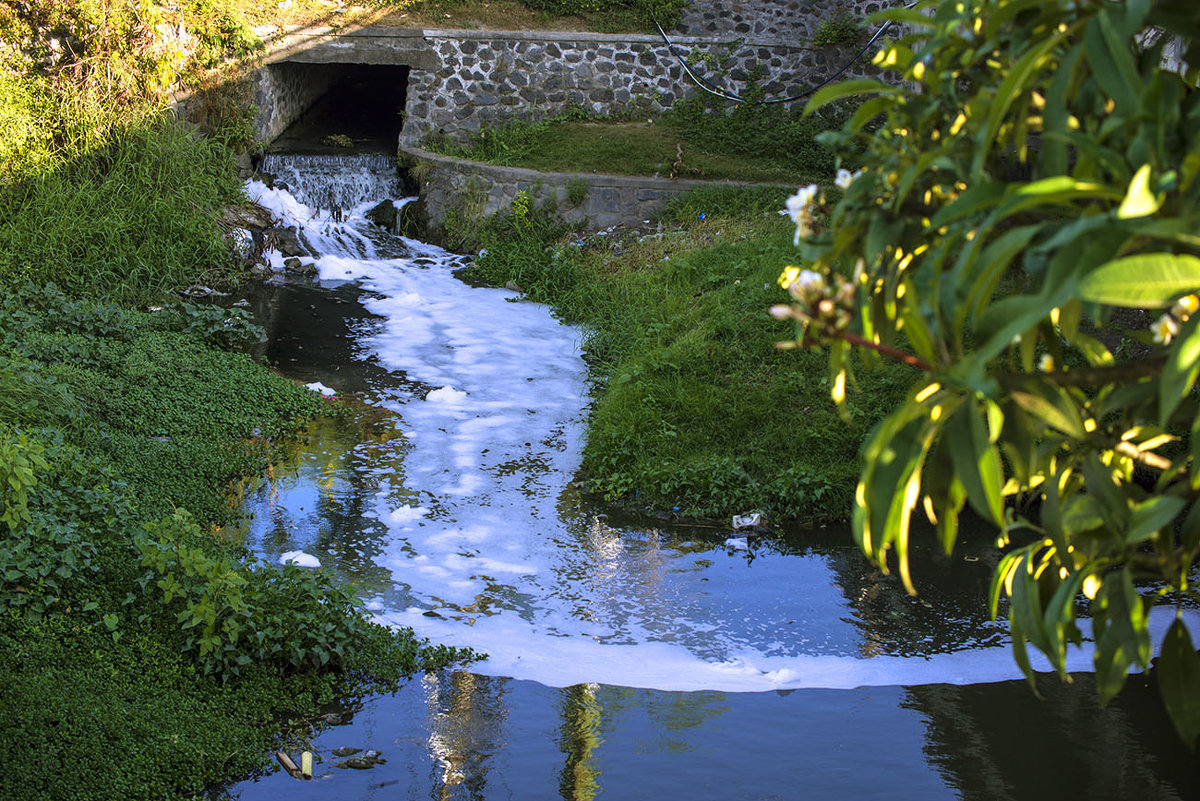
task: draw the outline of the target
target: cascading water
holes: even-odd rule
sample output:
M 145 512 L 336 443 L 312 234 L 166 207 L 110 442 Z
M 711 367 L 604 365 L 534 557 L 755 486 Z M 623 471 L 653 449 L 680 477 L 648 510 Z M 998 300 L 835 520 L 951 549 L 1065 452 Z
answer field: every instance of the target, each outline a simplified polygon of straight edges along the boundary
M 338 452 L 315 451 L 252 502 L 251 545 L 271 558 L 299 549 L 359 583 L 377 617 L 390 624 L 410 626 L 432 640 L 488 652 L 490 658 L 451 678 L 425 678 L 423 694 L 400 696 L 371 719 L 405 754 L 410 773 L 427 764 L 440 797 L 590 797 L 598 783 L 665 798 L 794 797 L 797 786 L 867 798 L 872 778 L 855 774 L 843 749 L 893 756 L 876 790 L 900 780 L 927 799 L 948 793 L 918 749 L 924 716 L 967 715 L 994 702 L 985 691 L 960 686 L 949 696 L 935 686 L 902 690 L 895 685 L 990 683 L 1018 676 L 1003 627 L 989 620 L 984 599 L 991 568 L 986 559 L 950 560 L 917 550 L 915 572 L 935 579 L 913 600 L 893 581 L 880 579 L 855 551 L 846 532 L 807 532 L 799 540 L 754 544 L 697 529 L 614 525 L 603 509 L 589 507 L 572 483 L 580 458 L 589 390 L 580 332 L 512 291 L 469 287 L 453 274 L 470 260 L 417 241 L 388 235 L 362 217 L 367 208 L 399 191 L 390 159 L 358 162 L 345 157 L 276 157 L 264 166 L 278 178 L 274 189 L 252 181 L 247 192 L 298 231 L 313 253 L 322 294 L 345 292 L 365 309 L 349 327 L 349 356 L 312 370 L 317 335 L 301 330 L 290 371 L 358 398 L 373 420 L 371 436 Z M 762 759 L 779 765 L 746 780 L 746 794 L 711 785 Z M 621 771 L 650 752 L 673 781 L 656 791 L 653 778 Z M 562 772 L 534 780 L 527 764 L 564 760 Z M 800 752 L 813 775 L 800 782 L 786 767 Z M 656 721 L 668 706 L 684 717 L 651 724 L 630 722 L 643 713 Z M 399 720 L 423 720 L 424 735 L 411 740 Z M 971 780 L 938 763 L 951 786 L 966 787 Z M 610 754 L 600 783 L 597 756 L 606 737 Z M 1077 651 L 1071 669 L 1090 669 L 1088 654 Z M 316 289 L 296 309 L 317 309 Z M 760 691 L 805 689 L 788 698 Z M 667 745 L 640 746 L 643 736 Z M 789 723 L 796 714 L 813 725 Z

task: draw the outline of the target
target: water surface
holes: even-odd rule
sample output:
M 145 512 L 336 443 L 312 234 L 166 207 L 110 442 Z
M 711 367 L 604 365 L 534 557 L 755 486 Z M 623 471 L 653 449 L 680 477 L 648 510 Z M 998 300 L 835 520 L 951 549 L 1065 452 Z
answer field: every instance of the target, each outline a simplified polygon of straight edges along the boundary
M 984 601 L 994 558 L 985 546 L 946 557 L 934 548 L 916 548 L 913 570 L 923 594 L 913 599 L 865 562 L 844 530 L 798 531 L 751 539 L 721 527 L 688 527 L 623 517 L 580 494 L 576 480 L 590 386 L 580 351 L 585 332 L 558 323 L 547 309 L 506 290 L 471 288 L 454 276 L 467 260 L 428 245 L 384 234 L 361 219 L 362 212 L 391 189 L 363 166 L 332 167 L 318 183 L 304 167 L 291 170 L 288 192 L 251 184 L 251 192 L 301 229 L 320 274 L 315 284 L 270 284 L 253 301 L 272 334 L 263 354 L 293 378 L 334 388 L 355 412 L 313 425 L 298 455 L 248 500 L 250 545 L 270 560 L 300 549 L 358 587 L 379 619 L 440 641 L 488 652 L 488 661 L 413 682 L 393 697 L 370 699 L 349 725 L 332 727 L 314 742 L 324 759 L 319 781 L 301 785 L 282 774 L 236 788 L 237 797 L 408 798 L 632 798 L 987 797 L 1176 798 L 1196 793 L 1197 762 L 1178 747 L 1140 688 L 1107 710 L 1099 710 L 1088 676 L 1066 688 L 1051 680 L 1044 704 L 1018 678 L 1003 627 L 989 620 Z M 342 744 L 382 750 L 389 762 L 366 771 L 335 770 L 329 750 Z M 330 196 L 351 213 L 343 223 L 315 207 Z M 1080 651 L 1071 668 L 1087 671 L 1090 658 Z

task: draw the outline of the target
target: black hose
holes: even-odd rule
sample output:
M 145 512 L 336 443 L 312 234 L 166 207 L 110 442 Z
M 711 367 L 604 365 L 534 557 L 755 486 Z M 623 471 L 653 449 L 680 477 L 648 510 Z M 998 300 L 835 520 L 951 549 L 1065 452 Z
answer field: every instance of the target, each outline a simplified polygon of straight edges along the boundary
M 655 26 L 672 55 L 674 55 L 687 75 L 703 90 L 718 97 L 735 102 L 767 105 L 792 102 L 804 98 L 836 80 L 868 51 L 883 33 L 891 26 L 892 22 L 888 19 L 860 50 L 836 71 L 822 82 L 810 87 L 799 93 L 786 97 L 767 100 L 754 100 L 746 98 L 713 84 L 693 71 L 682 56 L 683 48 L 673 44 L 661 26 L 655 21 Z M 913 8 L 919 3 L 915 1 L 903 7 L 909 9 Z

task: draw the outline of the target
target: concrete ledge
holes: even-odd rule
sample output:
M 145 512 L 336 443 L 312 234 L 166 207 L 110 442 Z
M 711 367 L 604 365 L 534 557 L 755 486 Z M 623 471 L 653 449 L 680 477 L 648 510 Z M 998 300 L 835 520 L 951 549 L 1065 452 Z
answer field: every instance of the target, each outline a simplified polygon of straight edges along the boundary
M 656 215 L 668 199 L 696 189 L 715 185 L 736 186 L 787 186 L 791 185 L 687 179 L 669 179 L 610 174 L 545 172 L 525 168 L 498 166 L 446 156 L 410 146 L 401 146 L 399 151 L 410 159 L 425 164 L 420 185 L 420 194 L 431 230 L 441 229 L 449 215 L 458 210 L 466 216 L 483 218 L 508 210 L 519 193 L 524 192 L 535 206 L 554 208 L 559 216 L 570 223 L 585 223 L 584 230 L 594 232 L 619 224 L 637 224 Z M 576 194 L 577 205 L 570 202 L 571 194 Z

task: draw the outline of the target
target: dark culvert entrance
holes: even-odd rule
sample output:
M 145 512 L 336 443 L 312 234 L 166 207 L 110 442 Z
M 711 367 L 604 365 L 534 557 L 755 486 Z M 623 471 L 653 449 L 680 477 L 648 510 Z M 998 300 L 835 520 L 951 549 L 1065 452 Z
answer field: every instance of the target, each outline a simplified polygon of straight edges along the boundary
M 295 83 L 312 87 L 327 83 L 327 87 L 271 144 L 267 151 L 310 154 L 363 153 L 395 153 L 404 115 L 409 72 L 409 66 L 362 64 L 310 64 L 290 62 L 273 67 L 285 71 Z

